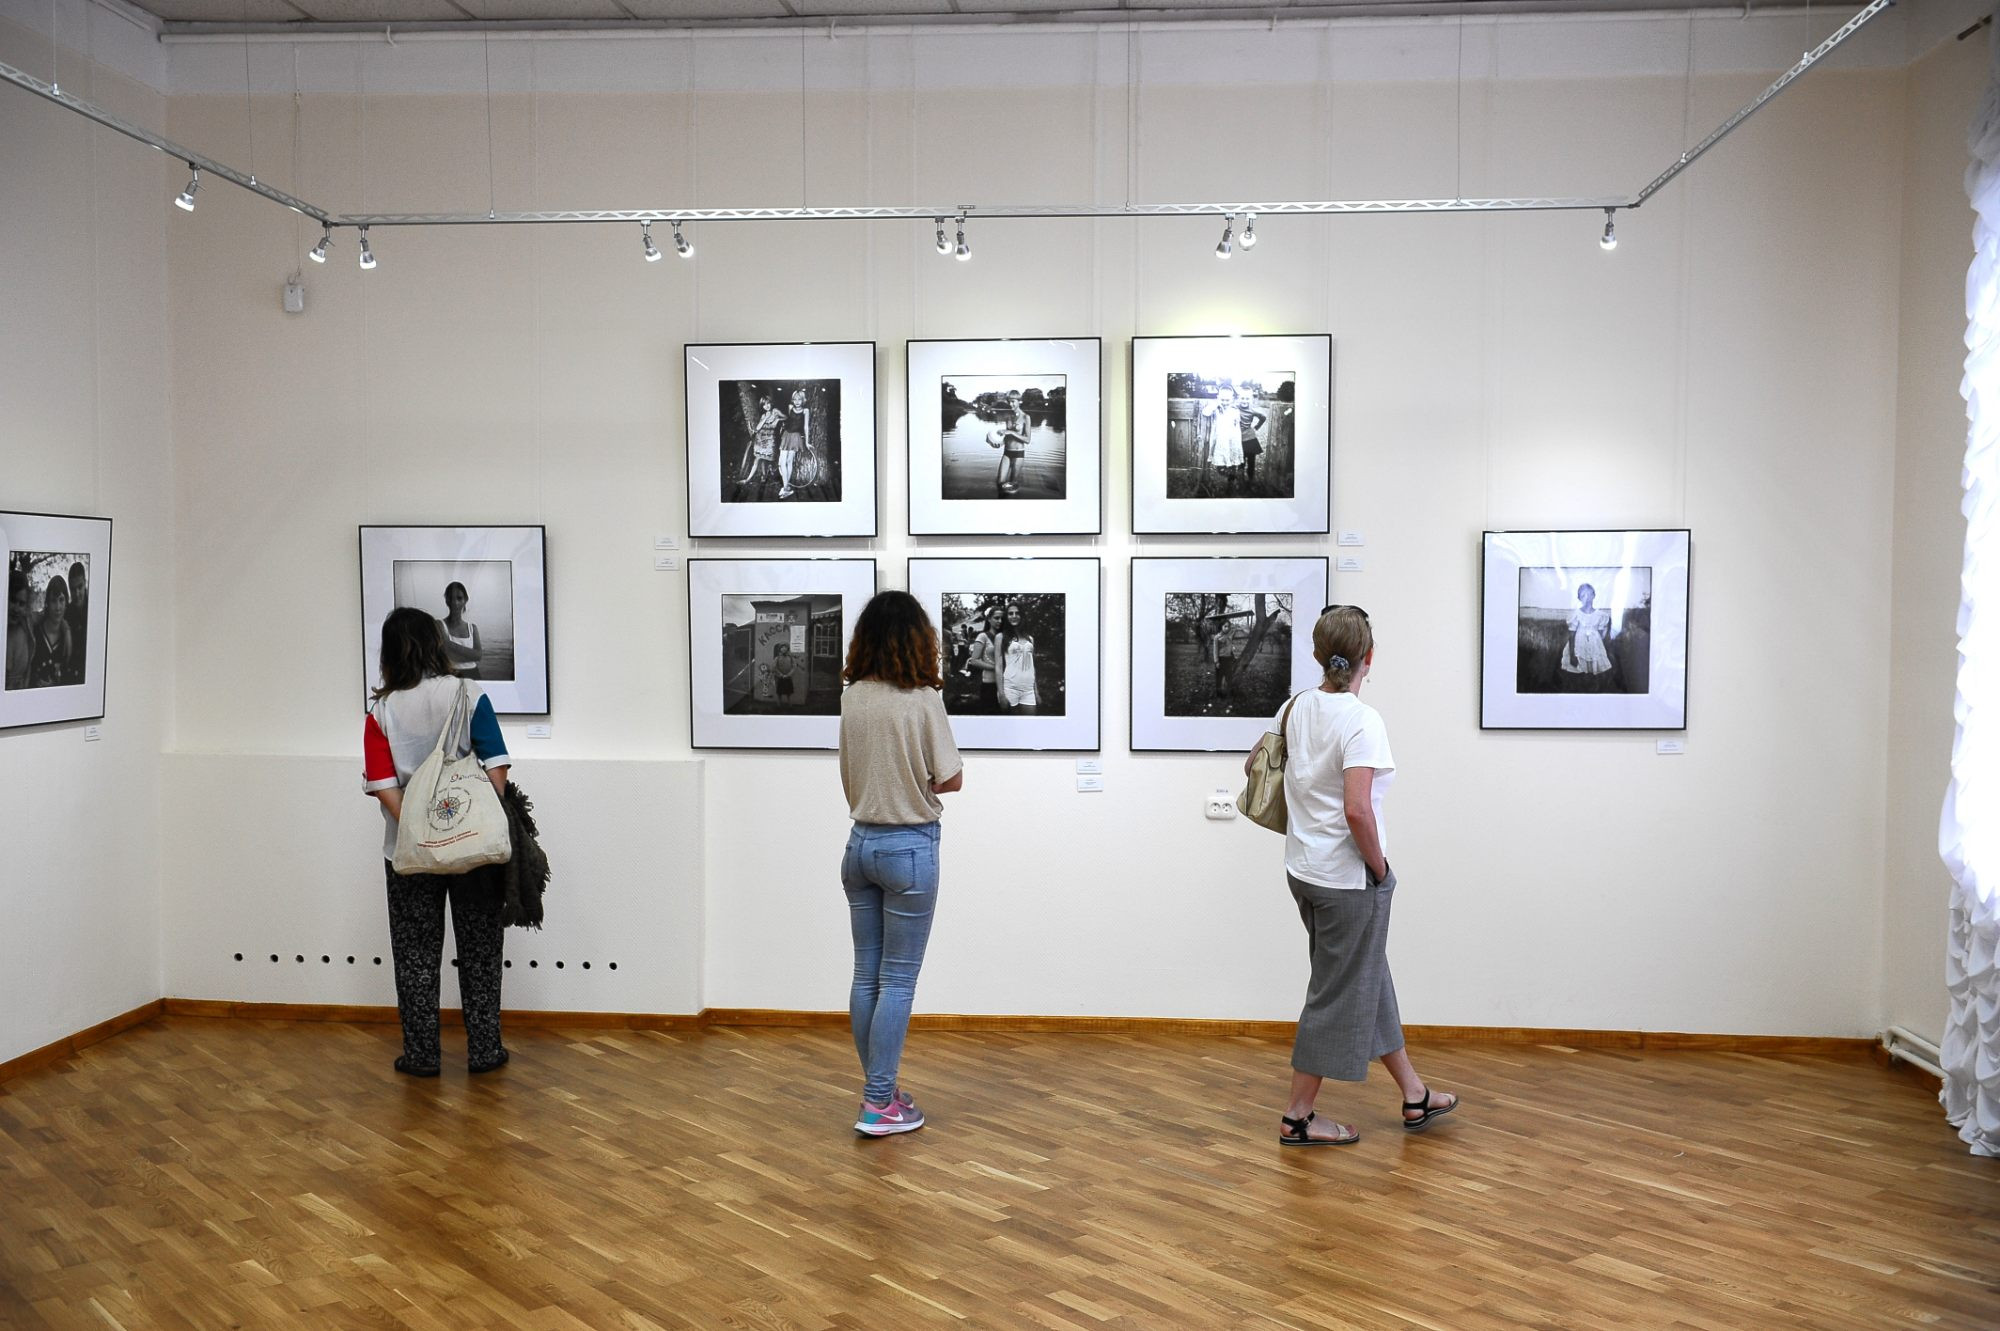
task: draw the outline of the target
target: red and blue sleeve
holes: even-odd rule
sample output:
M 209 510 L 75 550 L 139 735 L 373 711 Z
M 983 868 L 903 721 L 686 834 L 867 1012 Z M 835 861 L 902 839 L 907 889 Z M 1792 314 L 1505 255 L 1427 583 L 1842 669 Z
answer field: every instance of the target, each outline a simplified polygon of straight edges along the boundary
M 375 716 L 371 713 L 366 717 L 363 736 L 364 759 L 364 793 L 371 793 L 400 786 L 396 771 L 391 747 Z
M 470 725 L 470 740 L 473 751 L 485 769 L 512 765 L 491 701 L 482 693 L 478 698 Z

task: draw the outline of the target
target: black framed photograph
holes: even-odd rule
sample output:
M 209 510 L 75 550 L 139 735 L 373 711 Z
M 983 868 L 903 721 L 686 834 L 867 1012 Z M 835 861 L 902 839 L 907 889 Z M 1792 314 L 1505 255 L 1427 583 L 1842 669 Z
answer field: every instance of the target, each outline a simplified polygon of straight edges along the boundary
M 1132 341 L 1132 528 L 1135 534 L 1325 533 L 1329 530 L 1332 350 L 1330 334 L 1197 337 L 1135 337 Z
M 693 748 L 790 749 L 838 749 L 842 674 L 854 621 L 877 587 L 874 559 L 693 559 L 688 559 L 691 743 Z
M 476 527 L 416 526 L 362 526 L 360 533 L 364 690 L 378 684 L 381 625 L 393 609 L 422 608 L 440 622 L 448 655 L 459 675 L 478 680 L 497 714 L 546 715 L 550 709 L 545 527 L 524 525 Z
M 4 676 L 0 676 L 0 729 L 102 718 L 105 714 L 108 615 L 112 519 L 0 511 L 0 549 L 8 574 Z
M 945 705 L 961 749 L 1097 751 L 1101 746 L 1101 564 L 1098 558 L 1035 558 L 910 558 L 908 566 L 908 589 L 925 607 L 939 630 Z
M 1323 557 L 1269 557 L 1168 558 L 1136 557 L 1132 560 L 1131 748 L 1136 751 L 1249 751 L 1293 693 L 1315 684 L 1320 673 L 1312 657 L 1310 631 L 1327 599 L 1329 562 Z
M 913 340 L 907 346 L 909 517 L 912 535 L 1003 534 L 1098 534 L 1101 530 L 1101 340 L 1092 337 L 1057 339 Z
M 699 537 L 875 536 L 875 344 L 868 342 L 810 344 L 718 344 L 686 346 L 684 372 L 687 442 L 689 533 Z
M 1690 531 L 1668 530 L 1485 532 L 1482 559 L 1483 610 L 1480 713 L 1482 729 L 1679 730 L 1686 729 Z

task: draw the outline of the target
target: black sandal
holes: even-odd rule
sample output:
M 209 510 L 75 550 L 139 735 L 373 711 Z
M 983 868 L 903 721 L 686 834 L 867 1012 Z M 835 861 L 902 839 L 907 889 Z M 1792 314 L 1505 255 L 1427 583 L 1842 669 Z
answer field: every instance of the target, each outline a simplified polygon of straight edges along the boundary
M 1293 1146 L 1340 1146 L 1353 1144 L 1359 1140 L 1359 1130 L 1349 1129 L 1346 1135 L 1332 1138 L 1314 1138 L 1309 1135 L 1308 1126 L 1316 1117 L 1316 1112 L 1309 1112 L 1303 1119 L 1281 1116 L 1282 1129 L 1279 1140 L 1282 1145 Z
M 488 1073 L 506 1065 L 510 1060 L 510 1053 L 503 1049 L 496 1059 L 487 1063 L 469 1065 L 469 1072 L 476 1075 Z
M 399 1054 L 394 1061 L 394 1067 L 397 1072 L 417 1078 L 436 1078 L 440 1072 L 439 1064 L 432 1064 L 427 1066 L 411 1064 L 405 1056 Z
M 1433 1119 L 1446 1115 L 1458 1107 L 1460 1101 L 1455 1093 L 1449 1104 L 1433 1108 L 1429 1103 L 1432 1094 L 1427 1085 L 1418 1099 L 1403 1103 L 1404 1120 L 1403 1125 L 1406 1131 L 1424 1131 Z M 1418 1118 L 1412 1119 L 1407 1117 L 1408 1113 L 1414 1110 L 1422 1111 Z

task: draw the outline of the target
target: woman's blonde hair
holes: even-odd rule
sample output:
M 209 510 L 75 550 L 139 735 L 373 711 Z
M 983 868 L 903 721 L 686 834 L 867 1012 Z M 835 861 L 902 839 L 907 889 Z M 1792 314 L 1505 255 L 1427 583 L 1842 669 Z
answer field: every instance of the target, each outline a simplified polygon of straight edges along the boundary
M 1313 626 L 1312 634 L 1314 658 L 1321 665 L 1326 680 L 1336 692 L 1348 691 L 1355 671 L 1373 650 L 1374 640 L 1366 613 L 1354 606 L 1334 606 L 1325 610 Z

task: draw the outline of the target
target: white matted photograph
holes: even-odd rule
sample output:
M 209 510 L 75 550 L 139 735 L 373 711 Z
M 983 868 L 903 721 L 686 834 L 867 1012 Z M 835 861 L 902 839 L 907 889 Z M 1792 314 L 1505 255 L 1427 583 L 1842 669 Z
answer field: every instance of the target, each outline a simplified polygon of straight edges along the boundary
M 1486 532 L 1482 558 L 1483 608 L 1480 726 L 1486 729 L 1685 729 L 1690 535 L 1685 529 L 1612 531 Z
M 876 569 L 873 559 L 688 559 L 691 743 L 694 748 L 838 749 L 843 668 L 854 621 L 875 591 Z
M 548 656 L 545 528 L 528 525 L 480 527 L 413 527 L 363 526 L 360 530 L 364 689 L 372 689 L 378 681 L 381 625 L 392 610 L 412 607 L 424 610 L 439 622 L 447 654 L 458 674 L 479 681 L 497 714 L 546 715 L 550 710 Z
M 811 344 L 687 344 L 684 363 L 689 529 L 692 537 L 875 536 L 875 345 L 871 342 Z
M 913 341 L 908 343 L 908 404 L 909 516 L 912 535 L 985 534 L 1097 534 L 1101 529 L 1101 340 L 1086 338 Z
M 0 512 L 0 555 L 8 574 L 4 676 L 0 676 L 0 729 L 102 718 L 105 712 L 111 518 Z
M 939 629 L 945 702 L 959 746 L 964 749 L 1097 751 L 1101 746 L 1101 563 L 1093 558 L 911 558 L 907 585 Z
M 1324 533 L 1329 530 L 1332 350 L 1329 334 L 1222 337 L 1137 337 L 1132 340 L 1132 528 L 1135 534 Z
M 1132 560 L 1131 748 L 1136 751 L 1249 751 L 1291 695 L 1317 681 L 1319 670 L 1312 660 L 1310 627 L 1327 601 L 1328 563 L 1324 557 L 1271 557 L 1165 558 L 1137 557 Z

